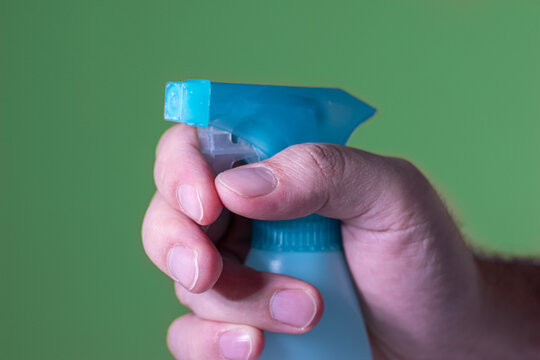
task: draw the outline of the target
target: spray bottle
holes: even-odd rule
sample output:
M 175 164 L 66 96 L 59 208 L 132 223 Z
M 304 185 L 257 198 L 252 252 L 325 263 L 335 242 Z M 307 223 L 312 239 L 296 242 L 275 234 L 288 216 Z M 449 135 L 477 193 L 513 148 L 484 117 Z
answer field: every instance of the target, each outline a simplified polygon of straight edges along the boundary
M 341 89 L 255 85 L 218 83 L 205 80 L 190 80 L 185 82 L 171 82 L 166 85 L 165 119 L 198 127 L 199 140 L 202 152 L 217 173 L 231 168 L 240 161 L 251 163 L 267 159 L 291 145 L 309 142 L 324 142 L 344 145 L 355 128 L 374 114 L 376 110 Z M 318 288 L 324 300 L 324 314 L 315 328 L 306 334 L 296 335 L 265 332 L 265 347 L 261 359 L 281 360 L 296 359 L 349 359 L 372 360 L 369 343 L 356 291 L 343 254 L 340 221 L 313 214 L 303 218 L 281 221 L 269 221 L 253 220 L 251 249 L 245 264 L 257 270 L 289 275 L 307 281 Z

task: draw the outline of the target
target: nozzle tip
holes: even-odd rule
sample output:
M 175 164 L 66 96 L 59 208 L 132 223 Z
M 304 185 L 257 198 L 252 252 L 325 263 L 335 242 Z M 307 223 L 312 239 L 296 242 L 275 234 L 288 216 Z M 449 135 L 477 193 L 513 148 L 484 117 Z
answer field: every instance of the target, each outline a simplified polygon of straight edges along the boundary
M 209 122 L 211 82 L 207 80 L 189 80 L 185 82 L 169 82 L 166 86 L 165 103 L 164 116 L 165 120 L 179 122 L 183 122 L 188 125 L 195 126 L 208 126 Z
M 165 120 L 174 121 L 180 121 L 181 99 L 182 83 L 170 82 L 166 84 L 165 107 L 165 112 L 164 114 Z

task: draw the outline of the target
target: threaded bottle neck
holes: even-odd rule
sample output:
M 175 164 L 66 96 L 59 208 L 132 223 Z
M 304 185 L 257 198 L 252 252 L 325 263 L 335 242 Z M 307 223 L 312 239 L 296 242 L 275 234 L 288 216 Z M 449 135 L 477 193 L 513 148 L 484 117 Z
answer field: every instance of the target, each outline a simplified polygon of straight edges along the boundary
M 324 217 L 314 214 L 305 217 L 291 220 L 271 221 L 253 220 L 252 243 L 252 248 L 272 251 L 291 252 L 308 252 L 341 250 L 342 246 L 341 229 L 339 220 Z

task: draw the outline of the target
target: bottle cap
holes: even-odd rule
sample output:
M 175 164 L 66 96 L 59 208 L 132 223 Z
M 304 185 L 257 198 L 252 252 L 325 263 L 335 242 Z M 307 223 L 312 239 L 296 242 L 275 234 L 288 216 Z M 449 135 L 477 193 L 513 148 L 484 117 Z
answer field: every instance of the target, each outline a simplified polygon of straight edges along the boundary
M 314 214 L 305 217 L 291 220 L 271 221 L 264 221 L 254 220 L 252 234 L 252 248 L 272 251 L 295 252 L 307 252 L 341 250 L 342 246 L 341 229 L 339 220 L 324 217 Z

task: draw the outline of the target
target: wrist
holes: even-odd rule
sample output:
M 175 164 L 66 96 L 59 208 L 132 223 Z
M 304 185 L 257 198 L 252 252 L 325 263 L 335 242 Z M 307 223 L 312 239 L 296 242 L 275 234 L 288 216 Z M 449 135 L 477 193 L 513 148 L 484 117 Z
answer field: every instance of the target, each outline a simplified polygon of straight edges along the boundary
M 504 359 L 540 359 L 540 266 L 524 261 L 499 259 L 476 256 L 476 260 L 479 276 L 483 308 L 479 340 L 477 348 L 483 358 Z

